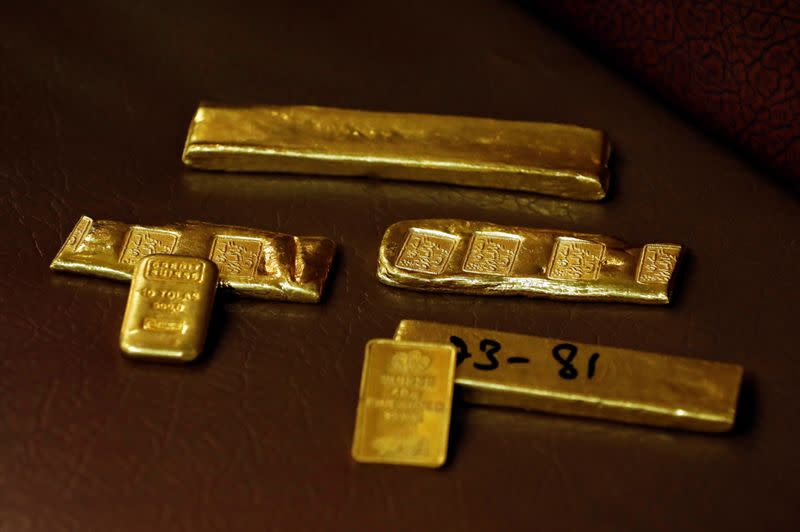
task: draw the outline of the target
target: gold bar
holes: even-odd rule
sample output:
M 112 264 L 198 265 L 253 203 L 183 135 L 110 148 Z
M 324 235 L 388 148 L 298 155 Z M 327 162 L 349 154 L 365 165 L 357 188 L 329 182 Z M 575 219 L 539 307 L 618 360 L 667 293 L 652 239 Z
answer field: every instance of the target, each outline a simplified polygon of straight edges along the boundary
M 215 262 L 219 270 L 220 287 L 231 290 L 239 295 L 274 300 L 314 303 L 319 302 L 335 251 L 335 242 L 323 237 L 300 237 L 237 226 L 215 225 L 196 221 L 160 226 L 140 226 L 105 220 L 97 221 L 82 215 L 51 264 L 51 269 L 126 281 L 131 279 L 134 267 L 141 258 L 153 254 L 182 255 L 205 258 Z
M 729 431 L 733 426 L 743 372 L 739 365 L 677 357 L 603 346 L 461 326 L 411 320 L 402 320 L 395 334 L 397 340 L 451 344 L 457 348 L 457 367 L 455 381 L 460 387 L 466 402 L 519 408 L 556 414 L 594 418 L 637 424 L 711 432 Z
M 654 243 L 635 248 L 615 238 L 593 234 L 504 226 L 489 223 L 447 219 L 398 221 L 387 229 L 380 247 L 377 274 L 382 282 L 391 286 L 427 291 L 489 295 L 519 295 L 552 299 L 627 302 L 651 304 L 666 304 L 670 301 L 676 269 L 683 250 L 680 244 Z
M 400 464 L 439 468 L 446 461 L 455 367 L 455 350 L 448 344 L 439 345 L 388 340 L 371 340 L 366 346 L 352 450 L 352 457 L 359 462 Z
M 120 347 L 128 357 L 179 362 L 191 362 L 202 352 L 218 282 L 218 268 L 213 262 L 201 258 L 172 255 L 149 255 L 138 262 L 135 267 L 120 336 Z
M 235 107 L 200 104 L 190 126 L 183 154 L 183 163 L 190 167 L 209 170 L 253 171 L 353 176 L 445 183 L 456 185 L 538 193 L 581 200 L 600 200 L 606 195 L 609 178 L 608 163 L 611 148 L 607 135 L 601 131 L 571 125 L 512 121 L 456 116 L 376 112 L 309 106 L 259 106 Z

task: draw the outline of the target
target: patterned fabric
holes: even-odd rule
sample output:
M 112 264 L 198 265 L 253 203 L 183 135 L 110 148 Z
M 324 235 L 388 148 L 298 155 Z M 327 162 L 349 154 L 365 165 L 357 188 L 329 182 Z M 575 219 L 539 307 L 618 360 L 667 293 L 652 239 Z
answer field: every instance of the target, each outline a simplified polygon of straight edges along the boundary
M 531 0 L 530 4 L 595 45 L 622 67 L 741 146 L 794 183 L 800 186 L 800 1 L 651 0 L 562 0 L 558 2 Z

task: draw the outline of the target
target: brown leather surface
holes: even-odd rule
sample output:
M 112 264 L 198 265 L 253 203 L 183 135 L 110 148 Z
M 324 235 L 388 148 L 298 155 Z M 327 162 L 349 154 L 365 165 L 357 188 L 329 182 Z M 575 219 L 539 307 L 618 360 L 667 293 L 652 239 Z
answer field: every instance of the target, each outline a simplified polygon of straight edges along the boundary
M 705 124 L 716 130 L 792 182 L 795 189 L 800 189 L 800 37 L 800 2 L 779 0 L 732 2 L 724 0 L 565 0 L 561 1 L 529 0 L 529 4 L 558 21 L 580 40 L 584 41 Z
M 0 529 L 13 531 L 110 530 L 793 530 L 798 528 L 800 373 L 794 332 L 798 306 L 798 204 L 776 184 L 630 83 L 598 64 L 514 3 L 419 1 L 393 6 L 355 1 L 308 7 L 292 2 L 206 2 L 20 3 L 0 17 L 0 181 L 0 265 Z M 390 335 L 401 318 L 428 319 L 740 363 L 749 374 L 737 429 L 729 436 L 707 436 L 477 407 L 457 406 L 448 465 L 443 470 L 357 465 L 349 457 L 364 342 Z M 603 204 L 578 203 L 527 195 L 353 179 L 244 176 L 188 172 L 178 162 L 187 124 L 200 99 L 236 102 L 302 103 L 566 122 L 607 129 L 617 149 L 613 193 Z M 168 367 L 123 361 L 117 342 L 128 287 L 110 281 L 51 273 L 47 266 L 80 213 L 99 218 L 153 224 L 192 219 L 332 237 L 342 246 L 328 292 L 320 306 L 225 298 L 213 323 L 208 357 L 192 367 Z M 688 245 L 691 258 L 669 308 L 430 295 L 383 287 L 375 279 L 377 248 L 384 229 L 397 220 L 438 216 L 472 218 L 514 225 L 547 226 L 619 235 L 631 242 L 676 241 Z

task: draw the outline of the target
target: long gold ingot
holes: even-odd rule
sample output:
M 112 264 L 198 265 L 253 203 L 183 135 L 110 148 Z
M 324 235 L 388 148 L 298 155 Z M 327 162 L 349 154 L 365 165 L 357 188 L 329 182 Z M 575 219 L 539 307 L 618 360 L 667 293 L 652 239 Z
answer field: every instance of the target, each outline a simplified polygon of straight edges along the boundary
M 593 234 L 504 226 L 489 223 L 447 219 L 398 221 L 387 229 L 380 247 L 377 274 L 382 283 L 397 287 L 428 291 L 492 295 L 518 295 L 556 299 L 666 304 L 670 301 L 675 271 L 682 253 L 682 245 L 665 243 L 651 243 L 640 248 L 632 247 L 615 238 Z
M 50 265 L 52 270 L 73 272 L 119 280 L 130 280 L 135 265 L 143 257 L 154 254 L 170 254 L 206 258 L 216 263 L 219 270 L 220 286 L 241 295 L 265 299 L 312 303 L 319 302 L 335 251 L 335 242 L 323 237 L 302 237 L 235 226 L 215 225 L 196 221 L 160 226 L 140 226 L 105 220 L 96 221 L 86 216 L 82 216 Z
M 127 304 L 120 335 L 120 345 L 123 352 L 131 358 L 162 360 L 173 362 L 188 362 L 193 360 L 201 353 L 204 344 L 218 282 L 218 268 L 213 262 L 200 258 L 174 255 L 149 255 L 138 262 L 134 270 Z
M 355 461 L 436 467 L 443 465 L 446 460 L 455 366 L 455 350 L 448 344 L 436 345 L 388 340 L 372 340 L 366 345 L 352 451 Z
M 378 177 L 382 178 L 447 183 L 457 185 L 532 192 L 582 200 L 600 200 L 608 189 L 610 145 L 605 132 L 571 125 L 512 121 L 454 116 L 376 112 L 306 106 L 261 106 L 235 107 L 200 105 L 191 123 L 183 154 L 183 162 L 190 167 L 209 170 L 278 172 Z
M 734 422 L 743 370 L 739 365 L 646 353 L 632 350 L 460 326 L 403 319 L 395 334 L 397 340 L 450 344 L 458 348 L 458 365 L 454 382 L 461 387 L 463 400 L 471 403 L 521 408 L 556 414 L 596 418 L 628 423 L 712 432 L 731 430 Z

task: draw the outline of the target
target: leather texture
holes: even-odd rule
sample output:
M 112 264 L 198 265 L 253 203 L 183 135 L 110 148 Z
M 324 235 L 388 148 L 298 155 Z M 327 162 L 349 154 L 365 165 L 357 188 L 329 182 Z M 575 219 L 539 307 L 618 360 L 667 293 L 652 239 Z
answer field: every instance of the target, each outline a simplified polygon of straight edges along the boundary
M 31 2 L 8 6 L 0 20 L 0 368 L 0 531 L 429 530 L 643 530 L 797 530 L 800 526 L 800 463 L 797 458 L 800 367 L 793 338 L 798 306 L 798 204 L 777 183 L 633 84 L 610 71 L 514 3 L 481 0 L 384 3 L 350 0 L 335 3 L 263 2 Z M 737 426 L 732 435 L 710 436 L 456 404 L 448 463 L 442 471 L 354 464 L 350 453 L 364 345 L 371 338 L 390 337 L 402 318 L 433 320 L 743 364 L 747 375 Z M 602 203 L 584 203 L 520 194 L 346 178 L 240 175 L 187 171 L 179 162 L 187 127 L 199 100 L 323 105 L 573 123 L 608 130 L 616 150 L 610 198 Z M 322 304 L 308 305 L 221 297 L 212 321 L 207 353 L 199 363 L 184 368 L 124 361 L 118 337 L 128 290 L 124 283 L 51 272 L 47 266 L 80 215 L 150 224 L 193 219 L 333 238 L 340 247 Z M 385 287 L 376 280 L 377 251 L 384 229 L 398 220 L 449 217 L 617 235 L 630 242 L 676 241 L 687 245 L 689 262 L 677 281 L 674 304 L 663 307 L 425 294 Z
M 586 43 L 701 122 L 717 131 L 787 179 L 795 189 L 800 189 L 800 41 L 800 2 L 779 0 L 733 2 L 721 0 L 566 0 L 557 2 L 532 0 L 529 4 L 556 21 Z

